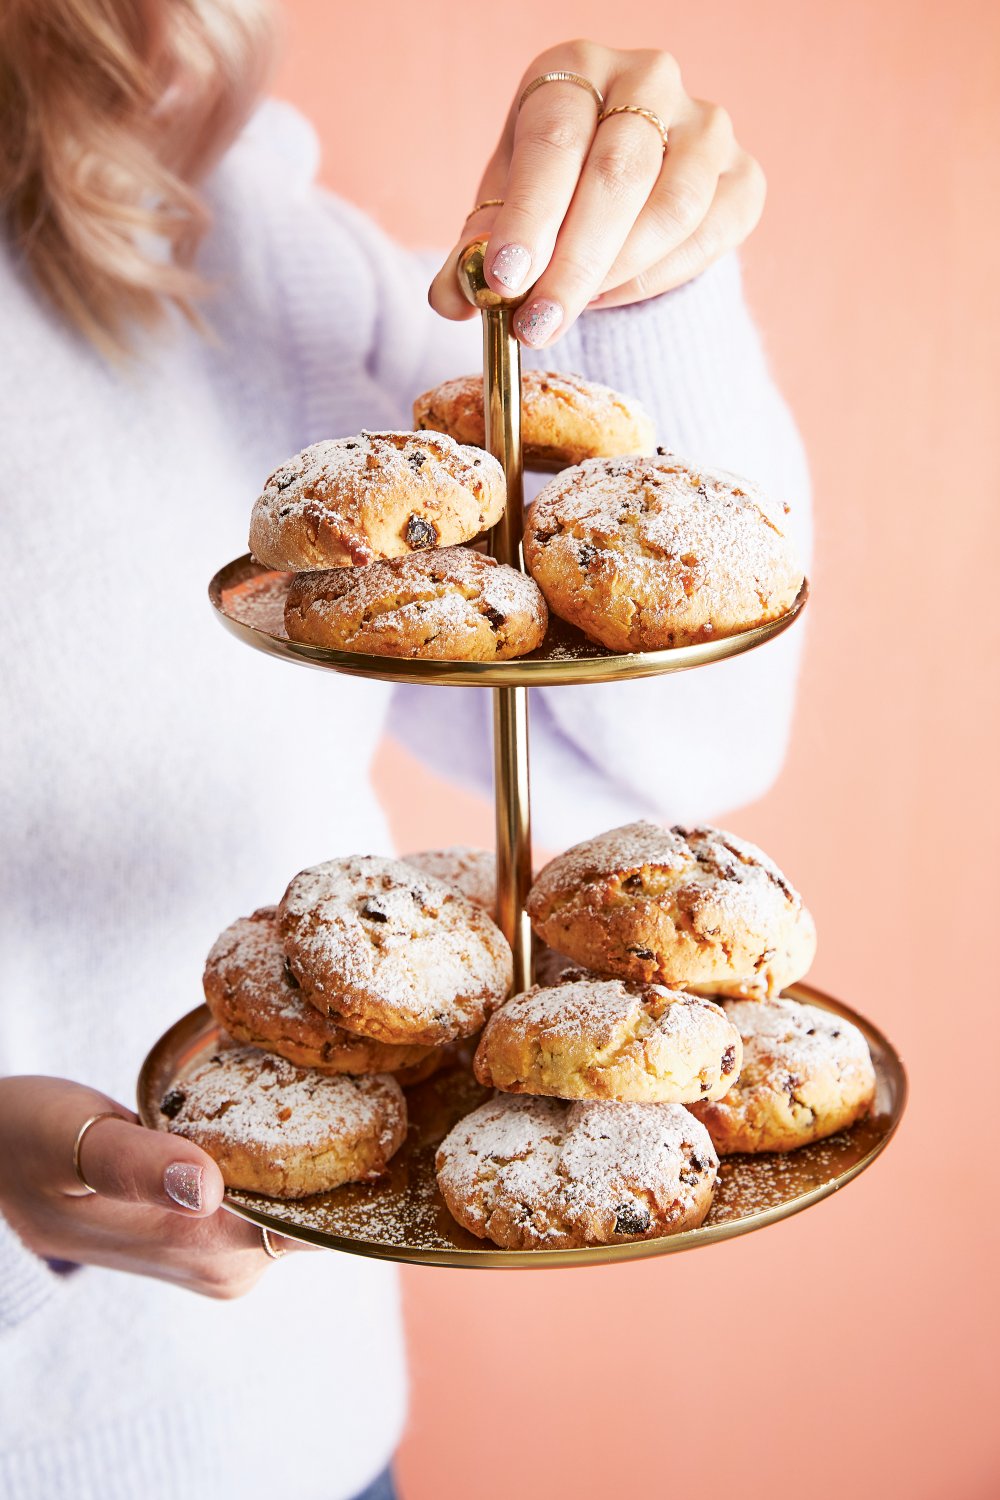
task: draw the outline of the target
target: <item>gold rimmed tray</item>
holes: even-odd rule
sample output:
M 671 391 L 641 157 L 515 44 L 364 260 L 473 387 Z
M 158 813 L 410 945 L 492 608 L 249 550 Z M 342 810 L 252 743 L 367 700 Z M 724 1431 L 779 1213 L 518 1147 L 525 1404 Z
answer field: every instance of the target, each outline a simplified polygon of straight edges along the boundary
M 879 1083 L 874 1113 L 848 1131 L 786 1155 L 737 1156 L 724 1159 L 710 1214 L 702 1226 L 672 1236 L 618 1245 L 565 1250 L 507 1251 L 475 1238 L 452 1219 L 437 1189 L 434 1168 L 435 1148 L 453 1124 L 488 1096 L 465 1068 L 453 1068 L 408 1091 L 410 1134 L 384 1177 L 375 1183 L 351 1185 L 301 1201 L 281 1201 L 241 1190 L 227 1190 L 225 1204 L 233 1213 L 293 1238 L 359 1255 L 408 1263 L 481 1268 L 531 1268 L 584 1265 L 649 1257 L 693 1248 L 753 1231 L 807 1208 L 846 1184 L 873 1162 L 895 1132 L 906 1102 L 906 1075 L 898 1054 L 883 1033 L 846 1005 L 802 983 L 785 991 L 790 997 L 831 1011 L 858 1025 L 869 1043 Z M 144 1064 L 138 1081 L 138 1113 L 147 1127 L 161 1128 L 160 1100 L 181 1075 L 219 1046 L 220 1030 L 203 1005 L 176 1022 L 153 1047 Z
M 246 554 L 221 568 L 209 585 L 209 598 L 222 624 L 241 640 L 270 655 L 355 676 L 446 686 L 508 687 L 583 684 L 640 678 L 697 667 L 751 650 L 783 632 L 800 616 L 808 597 L 808 583 L 804 582 L 791 609 L 779 618 L 737 634 L 675 648 L 639 653 L 610 653 L 567 624 L 554 618 L 543 646 L 528 656 L 507 662 L 445 661 L 383 657 L 317 647 L 289 640 L 283 622 L 284 600 L 292 575 L 268 569 Z

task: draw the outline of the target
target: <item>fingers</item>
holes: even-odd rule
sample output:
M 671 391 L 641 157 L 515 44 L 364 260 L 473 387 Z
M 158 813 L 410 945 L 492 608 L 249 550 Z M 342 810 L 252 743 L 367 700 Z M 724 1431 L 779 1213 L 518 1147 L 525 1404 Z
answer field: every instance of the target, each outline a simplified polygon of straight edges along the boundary
M 116 1201 L 166 1209 L 190 1217 L 210 1217 L 220 1207 L 225 1186 L 216 1162 L 198 1146 L 176 1135 L 148 1130 L 137 1124 L 130 1112 L 122 1110 L 123 1119 L 100 1119 L 87 1132 L 80 1148 L 80 1166 L 85 1181 L 102 1197 Z

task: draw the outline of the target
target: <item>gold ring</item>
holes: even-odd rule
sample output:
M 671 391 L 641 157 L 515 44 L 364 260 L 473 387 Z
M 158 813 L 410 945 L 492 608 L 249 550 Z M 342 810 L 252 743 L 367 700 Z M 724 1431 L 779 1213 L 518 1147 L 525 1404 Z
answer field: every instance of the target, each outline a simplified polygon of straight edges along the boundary
M 279 1260 L 289 1253 L 286 1249 L 279 1250 L 273 1244 L 270 1237 L 268 1229 L 264 1226 L 259 1226 L 263 1250 L 268 1257 L 272 1260 Z
M 665 153 L 668 147 L 669 134 L 667 127 L 659 116 L 652 111 L 643 107 L 632 105 L 621 105 L 602 110 L 599 116 L 598 125 L 615 114 L 635 114 L 649 121 L 659 133 Z
M 497 198 L 481 201 L 467 214 L 464 222 L 468 222 L 475 214 L 484 209 L 496 206 L 503 206 L 505 200 Z
M 546 84 L 564 82 L 573 84 L 586 90 L 594 100 L 599 112 L 604 108 L 604 97 L 594 83 L 584 76 L 573 72 L 557 70 L 540 75 L 531 81 L 524 89 L 520 96 L 517 107 L 519 112 L 528 97 L 537 89 Z
M 76 1136 L 73 1149 L 73 1167 L 75 1175 L 85 1190 L 85 1194 L 77 1194 L 72 1196 L 96 1195 L 98 1190 L 87 1181 L 82 1170 L 80 1158 L 81 1150 L 84 1139 L 89 1130 L 97 1123 L 102 1120 L 112 1118 L 122 1120 L 126 1123 L 134 1123 L 117 1111 L 103 1111 L 95 1114 L 86 1119 L 80 1128 Z

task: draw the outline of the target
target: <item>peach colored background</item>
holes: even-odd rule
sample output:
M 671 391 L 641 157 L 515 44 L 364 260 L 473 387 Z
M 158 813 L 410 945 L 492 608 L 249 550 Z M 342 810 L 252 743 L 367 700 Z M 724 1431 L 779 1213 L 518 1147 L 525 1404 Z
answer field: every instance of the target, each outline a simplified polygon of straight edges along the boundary
M 632 1267 L 518 1275 L 410 1271 L 404 1276 L 414 1379 L 412 1420 L 399 1465 L 405 1500 L 562 1500 L 567 1497 L 807 1493 L 811 1500 L 907 1495 L 908 1500 L 981 1500 L 1000 1492 L 1000 1444 L 995 1413 L 998 1237 L 992 1097 L 998 1055 L 996 972 L 986 941 L 997 929 L 996 608 L 1000 471 L 998 270 L 1000 184 L 995 64 L 1000 51 L 1000 7 L 970 0 L 915 5 L 912 0 L 729 0 L 663 9 L 638 0 L 519 0 L 474 10 L 437 0 L 352 7 L 293 0 L 280 91 L 298 102 L 323 132 L 326 179 L 412 243 L 443 243 L 456 232 L 520 71 L 541 47 L 573 34 L 674 50 L 693 93 L 723 101 L 770 176 L 770 206 L 745 258 L 750 294 L 809 446 L 817 491 L 818 549 L 805 676 L 792 752 L 779 787 L 728 821 L 774 853 L 806 894 L 822 932 L 814 979 L 877 1018 L 898 1042 L 911 1070 L 912 1102 L 902 1133 L 881 1163 L 841 1196 L 771 1230 L 703 1252 Z M 385 746 L 375 771 L 403 845 L 490 838 L 489 815 Z

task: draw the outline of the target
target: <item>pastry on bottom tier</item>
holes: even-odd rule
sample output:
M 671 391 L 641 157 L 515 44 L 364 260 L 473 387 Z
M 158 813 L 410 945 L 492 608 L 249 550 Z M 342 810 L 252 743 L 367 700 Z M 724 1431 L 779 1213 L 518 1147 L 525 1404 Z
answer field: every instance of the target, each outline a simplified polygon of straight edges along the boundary
M 654 425 L 639 403 L 608 388 L 572 374 L 527 369 L 522 372 L 521 399 L 521 432 L 525 463 L 564 466 L 602 455 L 647 454 L 654 450 Z M 414 426 L 446 433 L 461 443 L 481 446 L 485 443 L 484 391 L 482 374 L 452 379 L 418 397 L 413 407 Z
M 381 656 L 446 660 L 502 661 L 522 656 L 541 645 L 549 618 L 542 592 L 531 578 L 470 548 L 448 547 L 356 568 L 301 573 L 292 581 L 285 604 L 285 627 L 290 639 L 318 646 Z
M 742 1056 L 741 1036 L 717 1004 L 699 997 L 657 986 L 591 978 L 565 981 L 552 988 L 535 988 L 504 1003 L 488 1021 L 475 1056 L 475 1073 L 481 1084 L 508 1092 L 571 1099 L 598 1099 L 651 1103 L 680 1103 L 722 1097 L 738 1074 Z
M 436 1046 L 480 1030 L 490 1012 L 507 996 L 512 980 L 512 955 L 506 940 L 489 916 L 454 888 L 401 861 L 369 856 L 349 856 L 312 867 L 292 879 L 278 908 L 278 923 L 289 964 L 308 1001 L 347 1028 L 381 1041 Z
M 803 581 L 803 571 L 785 534 L 785 508 L 769 500 L 749 480 L 688 465 L 671 454 L 651 458 L 596 459 L 564 471 L 543 488 L 529 512 L 524 539 L 525 562 L 554 612 L 612 651 L 631 652 L 680 646 L 727 636 L 777 618 L 790 610 Z
M 790 1151 L 845 1129 L 870 1112 L 876 1095 L 876 1077 L 867 1044 L 858 1027 L 830 1012 L 787 999 L 768 1001 L 726 1001 L 723 1006 L 730 1021 L 740 1030 L 744 1048 L 744 1063 L 739 1079 L 722 1099 L 689 1106 L 709 1131 L 719 1153 Z
M 425 873 L 456 887 L 472 902 L 490 915 L 494 913 L 496 905 L 496 862 L 493 852 L 464 846 L 452 846 L 443 849 L 420 851 L 403 856 L 404 861 Z
M 507 502 L 503 468 L 492 455 L 458 445 L 447 436 L 421 433 L 364 432 L 354 437 L 317 442 L 273 471 L 253 509 L 248 545 L 256 558 L 273 568 L 296 571 L 352 566 L 470 540 L 497 523 Z
M 160 1102 L 163 1127 L 196 1143 L 216 1160 L 227 1185 L 280 1198 L 299 1198 L 378 1176 L 405 1139 L 407 1125 L 406 1104 L 398 1083 L 389 1075 L 329 1077 L 248 1046 L 224 1049 L 180 1078 Z
M 543 868 L 529 893 L 527 908 L 534 930 L 544 941 L 582 965 L 599 972 L 708 993 L 773 995 L 805 974 L 815 953 L 815 926 L 801 899 L 772 861 L 752 844 L 722 830 L 706 827 L 665 829 L 648 822 L 636 822 L 575 845 Z
M 442 1142 L 436 1157 L 438 1184 L 453 1217 L 469 1231 L 508 1249 L 561 1249 L 650 1239 L 698 1226 L 709 1210 L 719 1162 L 708 1134 L 684 1106 L 668 1104 L 568 1103 L 552 1099 L 498 1094 L 460 1121 Z
M 349 1031 L 306 1001 L 287 962 L 276 924 L 276 907 L 261 908 L 247 918 L 238 919 L 221 934 L 209 954 L 203 976 L 204 998 L 214 1018 L 235 1040 L 281 1056 L 298 1065 L 331 1074 L 385 1073 L 420 1068 L 422 1077 L 431 1076 L 439 1049 L 401 1044 L 385 1044 Z

